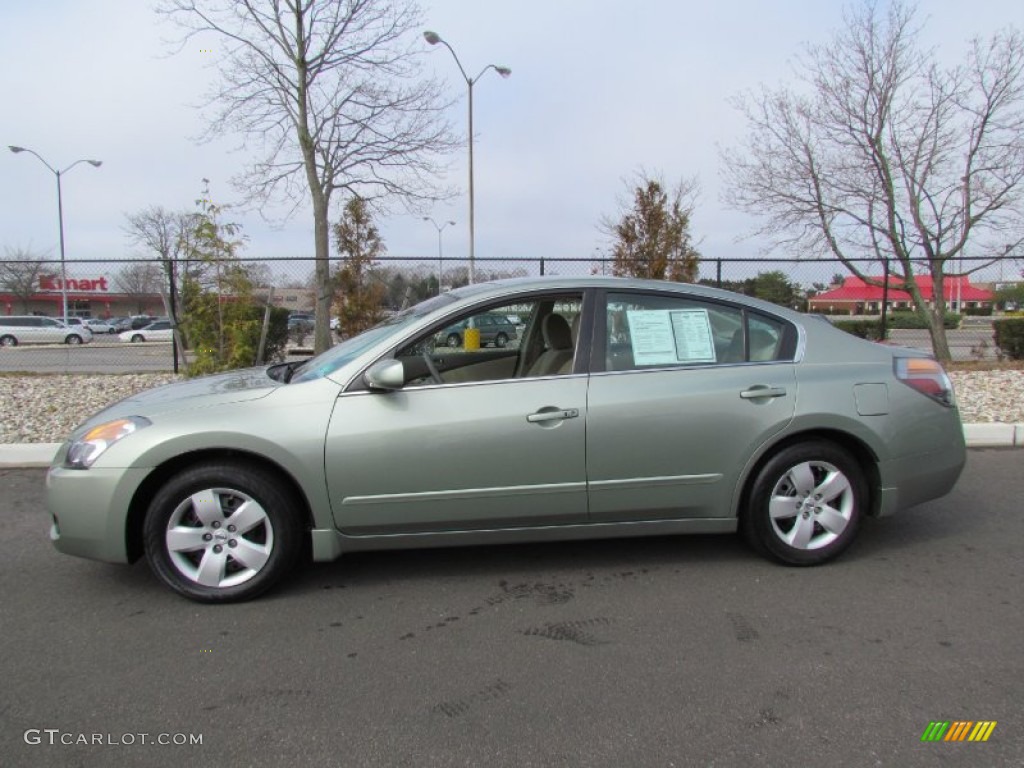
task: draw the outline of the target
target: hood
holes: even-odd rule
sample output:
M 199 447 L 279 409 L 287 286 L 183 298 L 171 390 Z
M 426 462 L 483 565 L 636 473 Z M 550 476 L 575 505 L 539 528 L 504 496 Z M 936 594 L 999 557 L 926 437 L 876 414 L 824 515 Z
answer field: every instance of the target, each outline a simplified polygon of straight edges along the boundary
M 99 423 L 126 416 L 142 416 L 151 417 L 165 412 L 199 408 L 258 399 L 264 397 L 282 384 L 267 376 L 267 367 L 259 367 L 206 376 L 166 385 L 143 391 L 122 400 L 93 415 L 76 429 L 75 434 Z

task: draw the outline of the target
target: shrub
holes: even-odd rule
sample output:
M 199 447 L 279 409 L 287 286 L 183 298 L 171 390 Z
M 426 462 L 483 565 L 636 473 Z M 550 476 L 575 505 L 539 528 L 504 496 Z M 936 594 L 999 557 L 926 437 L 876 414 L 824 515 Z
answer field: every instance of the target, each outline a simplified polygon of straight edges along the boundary
M 187 293 L 181 325 L 194 352 L 194 359 L 189 368 L 189 374 L 193 376 L 256 365 L 264 312 L 264 306 L 236 299 L 224 302 L 218 310 L 218 297 L 211 293 Z M 288 336 L 288 311 L 282 308 L 273 307 L 270 314 L 264 359 L 270 361 L 283 359 Z
M 892 329 L 904 329 L 927 330 L 928 326 L 927 322 L 919 313 L 913 312 L 893 312 L 888 315 L 887 320 L 887 326 Z M 961 320 L 961 315 L 954 313 L 947 313 L 944 318 L 944 325 L 946 329 L 953 329 L 958 328 Z
M 831 322 L 837 328 L 860 338 L 876 341 L 880 340 L 880 322 L 877 320 L 835 320 Z
M 990 306 L 986 306 L 982 307 L 964 307 L 964 314 L 970 316 L 991 316 L 993 313 L 993 308 Z
M 1006 318 L 993 321 L 995 343 L 1003 355 L 1011 359 L 1017 360 L 1024 359 L 1024 318 Z

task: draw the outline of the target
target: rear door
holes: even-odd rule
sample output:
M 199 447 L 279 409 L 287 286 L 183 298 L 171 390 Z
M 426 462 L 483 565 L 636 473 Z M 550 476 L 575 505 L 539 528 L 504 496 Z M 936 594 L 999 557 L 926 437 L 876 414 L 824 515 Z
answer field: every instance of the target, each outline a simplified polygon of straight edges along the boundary
M 796 382 L 793 358 L 796 335 L 787 324 L 746 311 L 742 306 L 671 295 L 636 293 L 608 293 L 596 314 L 595 347 L 591 355 L 598 369 L 592 374 L 588 398 L 587 459 L 590 518 L 594 522 L 727 517 L 741 469 L 757 447 L 792 421 L 795 408 Z

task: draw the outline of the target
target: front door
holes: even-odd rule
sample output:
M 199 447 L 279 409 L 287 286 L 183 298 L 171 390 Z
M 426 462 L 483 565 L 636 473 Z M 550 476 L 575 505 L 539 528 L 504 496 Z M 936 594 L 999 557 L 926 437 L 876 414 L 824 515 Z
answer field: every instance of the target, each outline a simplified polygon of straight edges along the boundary
M 580 311 L 581 295 L 525 297 L 507 305 L 483 307 L 462 317 L 450 319 L 395 352 L 408 374 L 405 387 L 394 391 L 350 391 L 339 396 L 328 429 L 325 459 L 329 495 L 337 528 L 348 535 L 481 530 L 587 522 L 586 457 L 586 407 L 588 378 L 585 372 L 574 373 L 574 350 L 568 337 L 572 317 Z M 464 320 L 470 328 L 481 312 L 508 314 L 513 311 L 530 317 L 522 344 L 512 338 L 504 349 L 450 349 L 445 329 Z M 557 315 L 564 332 L 551 350 L 540 331 L 547 315 Z
M 586 375 L 416 388 L 384 393 L 350 393 L 338 398 L 327 435 L 326 460 L 328 487 L 337 527 L 348 535 L 484 529 L 585 522 L 587 515 L 585 440 Z

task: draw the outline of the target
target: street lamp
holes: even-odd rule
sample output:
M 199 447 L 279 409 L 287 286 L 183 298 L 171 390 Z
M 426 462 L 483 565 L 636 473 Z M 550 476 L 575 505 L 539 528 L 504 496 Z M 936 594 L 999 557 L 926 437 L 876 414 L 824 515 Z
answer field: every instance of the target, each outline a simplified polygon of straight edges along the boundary
M 90 159 L 81 159 L 76 161 L 62 170 L 56 170 L 37 153 L 30 149 L 17 146 L 9 145 L 9 150 L 14 153 L 28 152 L 33 155 L 39 160 L 56 176 L 58 200 L 59 235 L 61 266 L 62 320 L 66 321 L 68 315 L 66 265 L 62 207 L 61 176 L 80 163 L 85 162 L 97 168 L 102 165 L 102 161 Z
M 424 31 L 424 39 L 431 45 L 442 44 L 450 51 L 468 87 L 468 132 L 469 168 L 469 229 L 470 239 L 469 262 L 469 283 L 472 284 L 475 280 L 474 179 L 473 148 L 473 86 L 488 70 L 492 69 L 502 77 L 507 78 L 512 73 L 510 68 L 493 64 L 486 65 L 475 78 L 470 78 L 467 74 L 454 50 L 450 44 L 433 31 Z
M 440 295 L 442 286 L 443 261 L 442 242 L 442 232 L 449 225 L 453 226 L 457 223 L 454 221 L 446 221 L 439 224 L 431 217 L 424 216 L 422 220 L 431 222 L 437 230 L 438 236 L 438 257 L 439 261 L 438 284 L 438 295 Z

